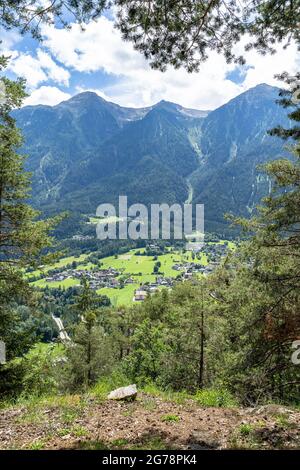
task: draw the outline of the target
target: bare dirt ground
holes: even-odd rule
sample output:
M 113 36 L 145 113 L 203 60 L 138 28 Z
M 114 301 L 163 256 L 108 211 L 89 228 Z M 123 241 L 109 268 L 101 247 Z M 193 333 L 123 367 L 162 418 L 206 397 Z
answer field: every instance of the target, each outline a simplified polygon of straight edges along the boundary
M 300 449 L 300 412 L 292 411 L 279 406 L 271 405 L 255 409 L 245 408 L 202 408 L 192 401 L 187 401 L 181 404 L 165 401 L 160 398 L 140 393 L 135 402 L 102 401 L 92 397 L 86 398 L 76 395 L 57 402 L 46 402 L 41 404 L 11 408 L 0 411 L 0 449 L 172 449 L 203 449 L 238 448 L 263 449 Z

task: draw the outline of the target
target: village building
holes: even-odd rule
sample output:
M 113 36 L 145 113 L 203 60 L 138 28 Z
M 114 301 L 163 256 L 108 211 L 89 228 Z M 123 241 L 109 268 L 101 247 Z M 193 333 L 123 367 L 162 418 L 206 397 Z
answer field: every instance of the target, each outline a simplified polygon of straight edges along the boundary
M 135 290 L 133 300 L 135 302 L 144 301 L 146 298 L 148 294 L 148 293 L 144 288 L 140 288 Z

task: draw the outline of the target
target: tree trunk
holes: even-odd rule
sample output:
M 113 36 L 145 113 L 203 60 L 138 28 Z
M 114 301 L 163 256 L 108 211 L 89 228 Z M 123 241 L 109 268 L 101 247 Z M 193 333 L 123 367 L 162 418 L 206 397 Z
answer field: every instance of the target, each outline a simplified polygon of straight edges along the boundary
M 203 291 L 203 286 L 202 289 L 202 301 L 201 305 L 200 324 L 200 347 L 199 364 L 199 368 L 198 385 L 199 389 L 203 389 L 203 382 L 204 362 L 204 312 Z
M 92 328 L 90 324 L 88 326 L 88 340 L 87 355 L 88 373 L 88 378 L 87 376 L 88 384 L 89 385 L 91 385 L 92 380 L 91 367 L 91 332 Z

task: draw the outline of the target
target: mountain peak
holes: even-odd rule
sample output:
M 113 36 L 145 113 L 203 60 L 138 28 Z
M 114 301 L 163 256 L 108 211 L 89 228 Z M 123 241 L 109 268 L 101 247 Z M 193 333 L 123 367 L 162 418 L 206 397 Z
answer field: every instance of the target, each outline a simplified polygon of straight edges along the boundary
M 252 89 L 265 89 L 265 90 L 277 88 L 278 87 L 275 87 L 266 83 L 261 83 L 251 88 Z
M 105 102 L 106 104 L 106 100 L 101 97 L 96 93 L 91 91 L 85 91 L 71 97 L 71 98 L 63 102 L 64 103 L 69 102 L 67 103 L 91 102 L 96 100 L 98 101 Z
M 162 100 L 153 106 L 154 109 L 163 109 L 169 111 L 178 113 L 186 117 L 195 118 L 202 118 L 207 116 L 210 111 L 206 111 L 195 109 L 190 108 L 186 108 L 176 103 L 164 100 Z
M 33 203 L 45 208 L 90 213 L 102 202 L 115 204 L 120 193 L 127 194 L 130 201 L 150 204 L 159 200 L 170 204 L 185 202 L 189 196 L 189 180 L 193 190 L 193 202 L 205 204 L 208 230 L 222 233 L 226 229 L 223 218 L 225 212 L 235 213 L 239 216 L 246 217 L 269 190 L 269 181 L 256 171 L 257 166 L 285 154 L 280 140 L 268 135 L 267 131 L 279 125 L 288 126 L 286 111 L 276 103 L 277 89 L 267 84 L 259 84 L 206 116 L 203 111 L 188 109 L 178 104 L 163 100 L 151 107 L 136 109 L 123 107 L 105 100 L 92 91 L 86 91 L 55 107 L 47 108 L 34 107 L 14 111 L 14 116 L 24 135 L 24 146 L 21 152 L 30 155 L 25 167 L 33 173 Z
M 254 94 L 258 94 L 273 95 L 277 93 L 278 93 L 279 89 L 278 87 L 275 87 L 265 83 L 261 83 L 247 90 L 245 93 Z
M 255 103 L 260 106 L 262 103 L 262 101 L 272 102 L 275 104 L 278 97 L 280 88 L 269 85 L 265 83 L 262 83 L 248 89 L 242 93 L 234 97 L 224 104 L 213 111 L 214 114 L 219 112 L 225 109 L 229 106 L 234 106 L 238 103 L 243 106 L 247 103 Z
M 181 107 L 181 106 L 175 103 L 168 101 L 161 99 L 163 100 L 161 100 L 152 107 L 155 108 L 159 108 L 163 109 L 179 111 Z

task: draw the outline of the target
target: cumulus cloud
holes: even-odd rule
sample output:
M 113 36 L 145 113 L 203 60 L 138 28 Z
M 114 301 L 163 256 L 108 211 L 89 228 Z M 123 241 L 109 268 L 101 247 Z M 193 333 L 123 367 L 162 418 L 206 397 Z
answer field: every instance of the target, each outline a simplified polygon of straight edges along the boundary
M 273 75 L 285 71 L 294 73 L 299 69 L 300 61 L 296 46 L 292 45 L 284 51 L 281 46 L 277 46 L 277 54 L 262 56 L 254 51 L 247 52 L 246 56 L 248 68 L 244 68 L 241 73 L 236 73 L 241 79 L 236 83 L 229 79 L 235 74 L 228 74 L 236 69 L 235 64 L 227 64 L 222 56 L 212 52 L 208 61 L 203 64 L 199 73 L 188 74 L 184 69 L 174 70 L 170 68 L 164 73 L 152 69 L 140 53 L 134 50 L 132 44 L 123 41 L 119 31 L 114 28 L 112 19 L 102 17 L 84 26 L 84 32 L 78 24 L 71 25 L 70 31 L 53 25 L 44 25 L 41 30 L 45 41 L 30 53 L 20 51 L 17 43 L 22 39 L 17 33 L 4 31 L 2 35 L 3 41 L 0 47 L 11 55 L 10 70 L 16 74 L 26 78 L 29 91 L 33 92 L 34 102 L 40 97 L 45 102 L 49 99 L 45 94 L 45 89 L 55 90 L 54 103 L 60 95 L 63 100 L 67 94 L 59 90 L 56 86 L 69 87 L 72 73 L 92 74 L 101 71 L 106 74 L 105 85 L 93 83 L 93 87 L 100 96 L 125 106 L 148 106 L 162 99 L 177 102 L 187 107 L 194 107 L 200 109 L 214 109 L 246 90 L 262 82 L 278 85 Z M 236 47 L 238 54 L 242 52 L 243 45 L 248 39 L 244 38 Z M 82 91 L 84 87 L 79 88 L 73 78 L 72 93 Z M 84 83 L 84 76 L 80 77 L 80 84 Z M 42 85 L 41 89 L 35 90 Z
M 53 81 L 66 86 L 69 84 L 70 72 L 66 70 L 66 69 L 62 67 L 57 65 L 50 56 L 50 55 L 38 48 L 37 53 L 37 59 L 39 63 L 41 68 L 46 72 L 47 78 Z
M 38 61 L 29 54 L 18 54 L 14 60 L 9 63 L 9 69 L 17 75 L 26 78 L 27 83 L 30 88 L 37 86 L 39 83 L 47 80 L 47 76 L 41 67 Z
M 56 87 L 50 86 L 41 86 L 41 87 L 33 91 L 29 97 L 25 99 L 24 105 L 34 105 L 41 104 L 53 106 L 65 100 L 70 99 L 71 95 L 62 91 Z
M 143 106 L 152 104 L 162 99 L 178 102 L 185 106 L 206 109 L 213 109 L 249 88 L 263 82 L 275 84 L 274 74 L 287 70 L 293 73 L 297 67 L 297 54 L 296 47 L 292 46 L 284 51 L 279 46 L 277 55 L 271 56 L 261 56 L 255 51 L 247 52 L 247 62 L 250 67 L 246 70 L 244 82 L 237 84 L 226 78 L 228 73 L 234 69 L 235 65 L 226 63 L 222 56 L 212 52 L 208 61 L 203 64 L 199 73 L 188 74 L 185 70 L 174 70 L 170 68 L 164 73 L 151 69 L 141 54 L 134 50 L 131 44 L 123 41 L 119 32 L 113 26 L 113 22 L 102 16 L 98 21 L 87 24 L 83 32 L 79 25 L 73 24 L 70 30 L 58 29 L 53 26 L 47 26 L 43 28 L 44 43 L 55 59 L 65 66 L 78 72 L 92 73 L 100 70 L 119 79 L 113 81 L 114 85 L 107 85 L 99 89 L 99 94 L 122 105 L 131 106 Z
M 0 51 L 5 54 L 17 43 L 21 40 L 21 36 L 18 32 L 11 30 L 6 30 L 2 27 L 0 27 L 0 39 L 1 37 L 0 44 Z
M 19 52 L 15 52 L 9 64 L 9 69 L 17 75 L 25 78 L 29 89 L 33 89 L 43 82 L 50 80 L 66 86 L 69 84 L 70 72 L 61 66 L 57 65 L 50 55 L 38 48 L 36 52 L 36 57 L 32 56 L 31 54 Z
M 84 30 L 77 24 L 73 24 L 70 30 L 56 28 L 53 26 L 47 25 L 42 28 L 42 33 L 44 37 L 44 43 L 56 58 L 67 67 L 71 67 L 80 72 L 94 72 L 98 70 L 104 70 L 108 73 L 119 75 L 120 74 L 131 74 L 133 70 L 137 70 L 141 68 L 145 68 L 146 64 L 142 56 L 132 48 L 131 44 L 122 41 L 120 34 L 113 26 L 113 22 L 102 16 L 98 21 L 93 21 L 84 26 Z

